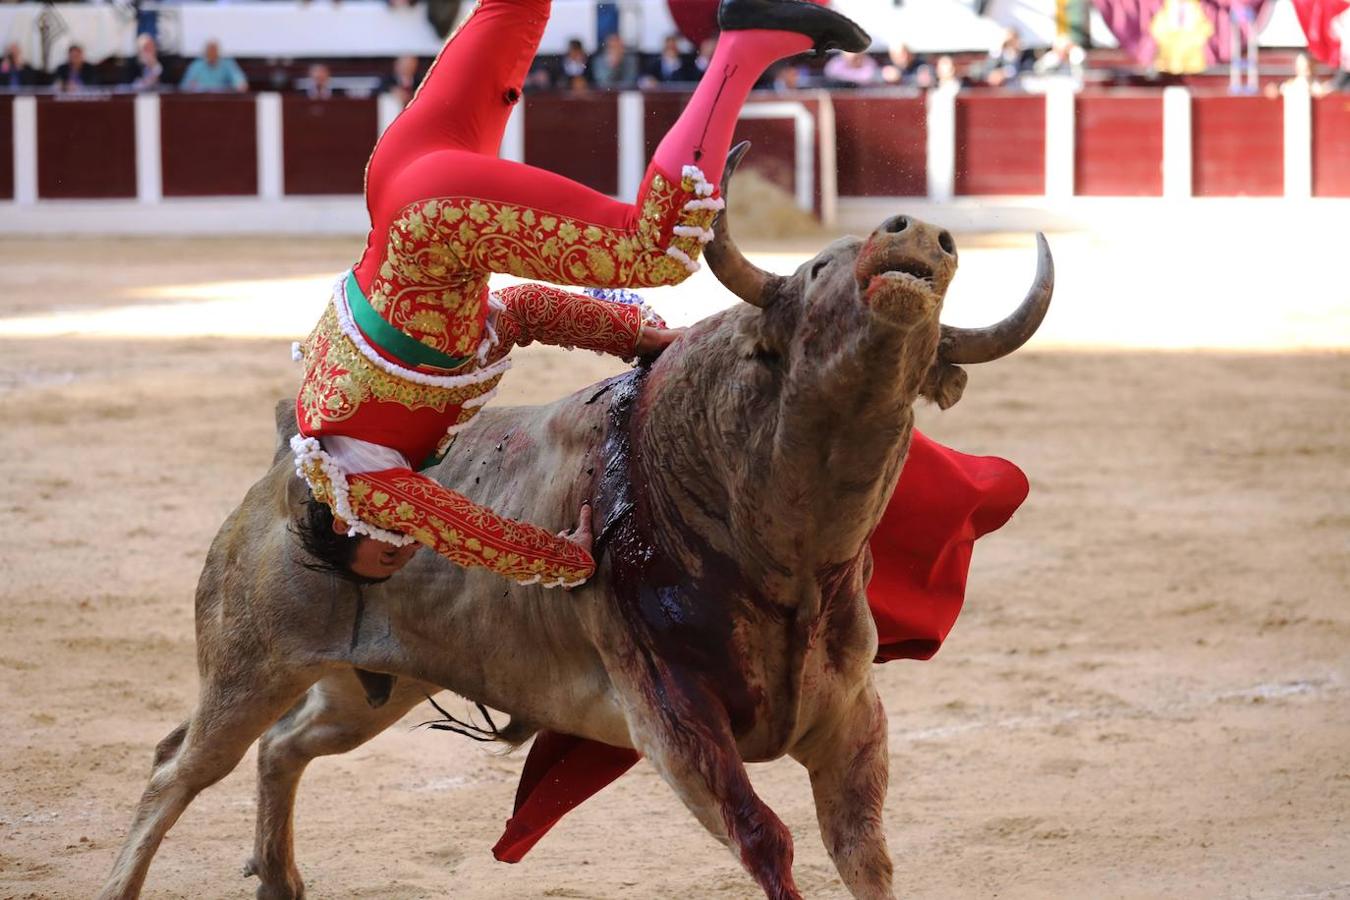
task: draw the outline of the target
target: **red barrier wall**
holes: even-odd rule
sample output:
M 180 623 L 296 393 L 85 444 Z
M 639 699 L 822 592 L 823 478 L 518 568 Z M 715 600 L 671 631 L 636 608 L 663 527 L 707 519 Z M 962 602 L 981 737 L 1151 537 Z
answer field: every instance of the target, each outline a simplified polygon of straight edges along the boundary
M 618 187 L 618 96 L 610 92 L 576 97 L 552 95 L 527 97 L 525 113 L 525 160 L 528 164 L 558 173 L 607 194 L 617 194 Z
M 12 199 L 14 195 L 13 170 L 13 127 L 12 98 L 8 96 L 0 96 L 0 199 Z
M 1075 194 L 1086 196 L 1161 196 L 1163 189 L 1163 103 L 1160 95 L 1083 94 L 1075 99 Z
M 924 196 L 927 191 L 926 105 L 923 97 L 853 97 L 836 95 L 832 98 L 836 119 L 838 174 L 838 191 L 841 196 Z
M 38 194 L 42 198 L 130 198 L 136 195 L 134 116 L 132 97 L 120 97 L 74 100 L 41 97 L 37 102 Z
M 1044 97 L 991 93 L 957 95 L 956 104 L 956 159 L 955 190 L 958 195 L 1039 195 L 1045 192 L 1045 106 Z
M 1312 194 L 1320 197 L 1350 197 L 1350 95 L 1340 93 L 1312 100 Z
M 1194 95 L 1192 104 L 1193 156 L 1193 189 L 1195 196 L 1279 196 L 1283 194 L 1283 100 L 1260 97 L 1242 97 Z
M 376 140 L 378 124 L 375 99 L 337 98 L 318 100 L 297 96 L 283 97 L 283 192 L 289 195 L 363 194 L 365 166 Z
M 162 187 L 164 196 L 232 196 L 257 194 L 256 105 L 252 97 L 191 95 L 166 95 L 161 98 L 161 137 Z
M 753 170 L 790 193 L 794 191 L 795 175 L 795 126 L 790 118 L 776 119 L 744 119 L 738 122 L 733 139 L 733 146 L 740 141 L 751 141 L 753 148 L 744 162 L 745 170 Z M 646 159 L 650 159 L 669 128 L 674 124 L 687 102 L 689 95 L 682 93 L 655 93 L 644 97 L 644 134 Z M 793 97 L 813 111 L 818 104 L 814 101 Z

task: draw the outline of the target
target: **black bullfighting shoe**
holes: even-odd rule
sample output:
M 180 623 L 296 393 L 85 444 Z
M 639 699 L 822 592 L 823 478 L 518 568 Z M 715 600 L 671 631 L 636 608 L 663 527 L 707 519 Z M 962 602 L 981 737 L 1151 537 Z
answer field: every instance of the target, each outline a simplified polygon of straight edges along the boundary
M 721 0 L 718 12 L 719 27 L 724 31 L 761 29 L 800 33 L 813 39 L 815 52 L 820 54 L 832 49 L 838 49 L 850 52 L 863 52 L 871 45 L 871 38 L 863 29 L 850 19 L 837 12 L 806 0 Z

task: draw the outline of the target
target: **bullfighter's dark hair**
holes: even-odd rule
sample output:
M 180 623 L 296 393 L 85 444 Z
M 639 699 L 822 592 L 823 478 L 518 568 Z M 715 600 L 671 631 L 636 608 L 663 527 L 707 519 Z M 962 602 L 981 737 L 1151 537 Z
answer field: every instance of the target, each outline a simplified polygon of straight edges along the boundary
M 349 568 L 355 557 L 357 540 L 334 531 L 334 516 L 327 504 L 316 499 L 311 493 L 305 501 L 300 515 L 293 521 L 290 530 L 309 559 L 296 560 L 302 565 L 313 571 L 335 575 L 358 585 L 377 583 L 385 579 L 371 579 L 358 575 Z

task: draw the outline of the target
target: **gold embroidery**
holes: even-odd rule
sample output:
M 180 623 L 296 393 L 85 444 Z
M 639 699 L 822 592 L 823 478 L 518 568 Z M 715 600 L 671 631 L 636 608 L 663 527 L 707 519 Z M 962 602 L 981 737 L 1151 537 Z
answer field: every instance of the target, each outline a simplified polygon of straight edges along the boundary
M 369 289 L 370 304 L 390 323 L 437 350 L 453 356 L 473 356 L 483 336 L 488 272 L 552 282 L 610 287 L 645 287 L 680 283 L 690 273 L 683 260 L 666 252 L 670 247 L 691 261 L 698 258 L 703 246 L 696 236 L 674 236 L 675 225 L 709 229 L 717 211 L 703 208 L 685 210 L 685 203 L 698 198 L 692 178 L 674 184 L 660 174 L 654 176 L 633 229 L 607 228 L 528 207 L 464 197 L 432 198 L 407 206 L 390 228 L 385 260 Z
M 501 377 L 501 373 L 483 381 L 450 388 L 417 383 L 387 372 L 366 358 L 340 327 L 335 309 L 331 303 L 304 345 L 307 372 L 299 394 L 299 404 L 308 428 L 317 429 L 324 423 L 342 422 L 352 417 L 363 402 L 370 400 L 395 403 L 411 411 L 429 408 L 441 413 L 495 388 Z
M 409 535 L 459 566 L 481 566 L 509 579 L 526 582 L 541 580 L 546 584 L 578 583 L 594 573 L 594 561 L 581 547 L 531 524 L 507 519 L 428 478 L 409 472 L 392 471 L 350 475 L 350 503 L 355 514 L 363 521 L 390 531 Z

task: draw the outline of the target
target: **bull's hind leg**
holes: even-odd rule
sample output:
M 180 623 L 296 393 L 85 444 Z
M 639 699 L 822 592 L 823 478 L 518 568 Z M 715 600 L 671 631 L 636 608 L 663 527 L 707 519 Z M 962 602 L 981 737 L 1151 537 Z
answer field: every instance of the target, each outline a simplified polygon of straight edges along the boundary
M 884 900 L 892 897 L 892 865 L 886 844 L 882 816 L 888 780 L 887 721 L 879 698 L 869 678 L 862 691 L 831 720 L 812 730 L 791 754 L 808 769 L 824 844 L 850 893 L 861 900 Z
M 138 896 L 153 857 L 164 836 L 197 794 L 229 773 L 256 738 L 290 706 L 318 676 L 318 672 L 267 670 L 260 666 L 237 666 L 226 673 L 204 673 L 198 706 L 189 720 L 169 734 L 157 747 L 149 782 L 140 800 L 129 833 L 99 898 L 125 900 Z
M 346 753 L 383 731 L 437 688 L 406 679 L 399 680 L 387 702 L 374 710 L 368 704 L 365 691 L 351 669 L 332 673 L 312 687 L 306 697 L 264 734 L 258 746 L 258 814 L 254 853 L 246 868 L 246 874 L 256 874 L 261 881 L 256 894 L 262 900 L 290 900 L 304 896 L 304 884 L 294 860 L 293 829 L 293 807 L 300 779 L 309 762 L 319 756 Z
M 755 794 L 730 727 L 725 710 L 715 697 L 707 695 L 692 697 L 670 682 L 658 690 L 644 691 L 645 703 L 629 712 L 630 731 L 637 746 L 709 832 L 729 846 L 768 897 L 777 900 L 800 900 L 792 875 L 793 848 L 790 833 L 779 817 Z

